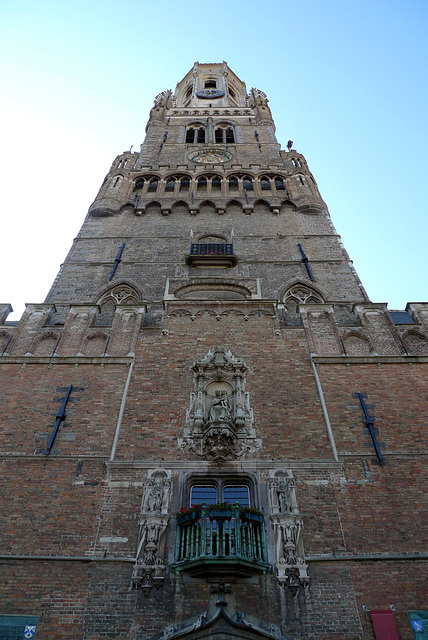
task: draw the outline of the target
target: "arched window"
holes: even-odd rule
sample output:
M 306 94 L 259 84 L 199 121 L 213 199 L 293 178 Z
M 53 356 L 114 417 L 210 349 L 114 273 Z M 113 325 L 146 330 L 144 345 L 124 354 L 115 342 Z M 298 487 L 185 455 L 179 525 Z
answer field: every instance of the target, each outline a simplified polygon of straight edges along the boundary
M 247 175 L 245 175 L 243 179 L 243 186 L 246 191 L 253 191 L 254 189 L 253 180 L 251 176 Z
M 221 180 L 220 176 L 216 175 L 214 175 L 212 179 L 211 185 L 212 191 L 220 191 L 221 189 Z
M 175 187 L 175 179 L 176 178 L 172 177 L 168 179 L 165 186 L 165 192 L 173 192 Z
M 233 128 L 229 123 L 223 123 L 216 126 L 214 131 L 215 135 L 215 142 L 220 143 L 227 144 L 235 142 L 235 137 Z
M 197 190 L 200 191 L 206 191 L 207 189 L 207 179 L 203 176 L 199 178 L 197 184 Z
M 239 189 L 239 185 L 238 178 L 235 176 L 231 176 L 228 178 L 228 182 L 229 190 L 232 191 L 238 191 Z
M 285 190 L 285 187 L 284 182 L 282 177 L 278 176 L 276 176 L 275 179 L 275 187 L 277 191 L 280 190 Z
M 179 190 L 182 191 L 189 191 L 190 185 L 190 179 L 186 176 L 185 176 L 180 179 L 180 186 Z
M 260 179 L 261 190 L 271 190 L 271 186 L 269 178 L 265 176 L 262 176 Z
M 150 180 L 148 188 L 148 192 L 156 192 L 157 190 L 159 179 L 158 177 L 155 177 Z
M 205 127 L 197 123 L 188 126 L 186 130 L 186 135 L 185 142 L 189 144 L 205 143 L 206 135 Z
M 286 314 L 286 324 L 291 325 L 301 325 L 301 320 L 298 308 L 300 304 L 322 304 L 324 301 L 319 293 L 307 286 L 297 283 L 288 289 L 283 298 Z

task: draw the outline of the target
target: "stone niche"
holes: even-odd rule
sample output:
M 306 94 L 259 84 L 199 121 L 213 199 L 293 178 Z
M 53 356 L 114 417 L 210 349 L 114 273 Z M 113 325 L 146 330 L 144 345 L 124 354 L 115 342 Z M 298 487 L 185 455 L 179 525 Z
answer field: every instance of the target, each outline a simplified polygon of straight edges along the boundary
M 171 491 L 171 470 L 158 469 L 149 471 L 145 485 L 140 514 L 138 520 L 139 529 L 138 546 L 136 556 L 136 562 L 133 569 L 132 582 L 134 588 L 141 588 L 144 594 L 148 597 L 153 587 L 159 588 L 164 583 L 165 564 L 164 560 L 165 552 L 165 534 L 169 521 L 169 507 Z
M 301 586 L 306 589 L 309 585 L 308 566 L 305 559 L 302 530 L 303 530 L 303 518 L 299 511 L 297 502 L 295 482 L 291 470 L 272 471 L 269 480 L 269 490 L 271 509 L 271 523 L 274 531 L 277 562 L 277 578 L 280 586 L 287 587 L 295 594 Z
M 262 445 L 254 427 L 253 411 L 250 405 L 249 393 L 245 391 L 247 367 L 243 360 L 232 355 L 231 351 L 221 346 L 209 351 L 206 357 L 195 361 L 192 367 L 194 382 L 194 389 L 190 395 L 190 404 L 187 411 L 183 437 L 178 442 L 180 448 L 201 458 L 219 463 L 229 460 L 244 459 L 249 455 L 253 455 Z

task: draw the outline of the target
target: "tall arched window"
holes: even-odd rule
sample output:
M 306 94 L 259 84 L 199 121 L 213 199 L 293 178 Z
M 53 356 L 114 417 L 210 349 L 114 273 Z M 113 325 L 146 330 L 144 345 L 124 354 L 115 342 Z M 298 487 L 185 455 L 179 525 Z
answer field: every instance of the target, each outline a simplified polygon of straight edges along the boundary
M 221 123 L 215 127 L 214 134 L 215 132 L 215 143 L 221 143 L 226 144 L 235 142 L 235 138 L 233 126 L 227 123 Z
M 175 178 L 173 177 L 169 178 L 168 179 L 165 186 L 165 192 L 173 192 L 175 188 Z
M 186 131 L 186 135 L 185 142 L 189 144 L 196 144 L 205 143 L 206 139 L 206 132 L 205 127 L 197 123 L 198 124 L 193 124 L 187 127 Z
M 238 191 L 239 189 L 239 184 L 238 179 L 237 177 L 232 175 L 228 178 L 228 182 L 229 190 L 232 191 Z
M 155 177 L 150 180 L 148 188 L 148 192 L 156 192 L 157 190 L 159 179 L 158 177 Z
M 245 175 L 243 179 L 243 188 L 247 191 L 253 191 L 254 189 L 253 180 L 251 176 L 247 175 Z
M 203 176 L 199 178 L 197 184 L 197 190 L 200 191 L 206 191 L 207 189 L 207 179 Z
M 269 178 L 265 176 L 262 176 L 260 179 L 261 190 L 271 190 L 271 186 Z

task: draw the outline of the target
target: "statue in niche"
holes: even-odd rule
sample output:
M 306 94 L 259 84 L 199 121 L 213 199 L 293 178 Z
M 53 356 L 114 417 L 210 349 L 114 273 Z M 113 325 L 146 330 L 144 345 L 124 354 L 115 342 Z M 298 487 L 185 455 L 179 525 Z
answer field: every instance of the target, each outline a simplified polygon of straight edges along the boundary
M 148 507 L 150 512 L 156 512 L 161 510 L 163 500 L 164 490 L 162 486 L 157 483 L 151 489 L 148 498 Z
M 230 406 L 228 398 L 226 392 L 222 390 L 217 390 L 215 398 L 213 400 L 210 412 L 210 420 L 215 421 L 231 421 L 231 417 Z
M 294 487 L 294 482 L 292 478 L 288 477 L 279 477 L 278 480 L 277 492 L 278 498 L 279 509 L 281 513 L 292 512 L 292 491 Z
M 219 463 L 229 460 L 243 458 L 261 448 L 261 442 L 254 427 L 254 418 L 248 393 L 245 389 L 247 367 L 243 360 L 234 356 L 229 350 L 223 347 L 216 347 L 208 352 L 206 356 L 195 361 L 191 368 L 194 380 L 194 388 L 190 395 L 190 403 L 186 413 L 186 423 L 184 427 L 184 437 L 179 440 L 179 447 L 207 460 L 213 460 Z

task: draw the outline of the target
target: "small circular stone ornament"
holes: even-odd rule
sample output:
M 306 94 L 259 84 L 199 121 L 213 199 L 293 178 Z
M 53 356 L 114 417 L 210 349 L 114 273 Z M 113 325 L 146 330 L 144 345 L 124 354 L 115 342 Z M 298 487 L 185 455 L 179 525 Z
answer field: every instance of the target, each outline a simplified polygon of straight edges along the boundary
M 189 154 L 189 159 L 193 162 L 198 164 L 211 165 L 223 163 L 230 161 L 233 155 L 230 152 L 215 148 L 210 148 L 208 149 L 198 150 L 193 152 Z

